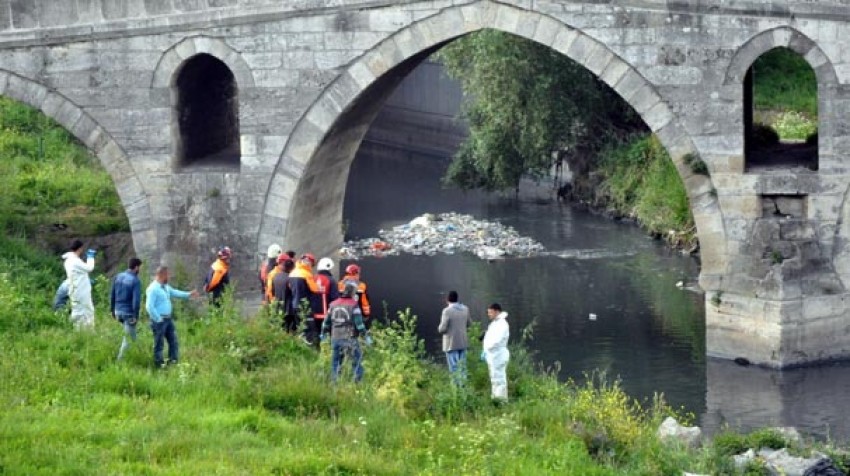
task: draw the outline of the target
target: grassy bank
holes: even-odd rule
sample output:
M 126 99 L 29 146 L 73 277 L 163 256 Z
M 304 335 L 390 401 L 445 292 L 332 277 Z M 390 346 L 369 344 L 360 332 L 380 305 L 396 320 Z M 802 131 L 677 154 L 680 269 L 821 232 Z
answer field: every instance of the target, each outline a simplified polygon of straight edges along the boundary
M 759 57 L 753 65 L 754 118 L 755 122 L 764 124 L 774 129 L 783 140 L 804 140 L 817 131 L 818 101 L 817 84 L 815 74 L 808 62 L 801 56 L 786 48 L 776 48 Z
M 679 474 L 682 470 L 710 474 L 734 474 L 730 455 L 751 444 L 747 437 L 729 434 L 697 451 L 659 442 L 654 433 L 662 417 L 672 412 L 660 400 L 643 406 L 627 397 L 616 384 L 597 377 L 585 384 L 563 383 L 536 368 L 522 347 L 513 347 L 509 376 L 511 401 L 503 406 L 490 403 L 486 365 L 470 357 L 467 389 L 453 390 L 444 365 L 425 360 L 410 316 L 402 316 L 392 328 L 375 332 L 376 345 L 365 352 L 366 377 L 363 383 L 332 385 L 328 380 L 329 352 L 326 346 L 318 353 L 281 332 L 277 320 L 262 314 L 246 320 L 230 311 L 209 314 L 195 303 L 179 311 L 177 324 L 181 342 L 181 363 L 163 370 L 151 367 L 151 335 L 146 324 L 140 325 L 139 341 L 120 364 L 113 361 L 122 335 L 118 324 L 106 318 L 106 280 L 95 287 L 98 320 L 95 332 L 73 332 L 65 316 L 49 310 L 50 290 L 42 285 L 54 271 L 52 262 L 22 248 L 15 252 L 1 246 L 0 266 L 4 270 L 0 287 L 0 370 L 5 384 L 0 388 L 0 469 L 6 474 L 477 474 Z M 787 442 L 773 434 L 770 446 L 784 446 Z M 474 342 L 469 357 L 477 355 L 480 346 Z
M 36 110 L 17 102 L 0 97 L 0 186 L 4 190 L 0 197 L 0 226 L 10 235 L 32 237 L 45 231 L 44 227 L 58 225 L 62 229 L 79 236 L 87 236 L 129 230 L 128 221 L 111 179 L 91 154 L 63 128 Z
M 651 234 L 661 237 L 673 245 L 687 249 L 694 248 L 696 241 L 694 224 L 687 195 L 680 177 L 666 151 L 655 136 L 637 137 L 630 142 L 610 147 L 599 154 L 596 167 L 589 177 L 578 177 L 576 185 L 576 192 L 579 198 L 588 202 L 595 207 L 609 210 L 612 214 L 633 218 Z

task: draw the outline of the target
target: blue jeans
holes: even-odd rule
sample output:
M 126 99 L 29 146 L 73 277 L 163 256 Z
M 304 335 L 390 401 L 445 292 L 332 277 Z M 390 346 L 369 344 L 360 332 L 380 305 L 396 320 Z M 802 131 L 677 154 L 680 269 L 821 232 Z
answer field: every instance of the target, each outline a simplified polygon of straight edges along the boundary
M 131 341 L 135 342 L 137 335 L 136 329 L 137 319 L 131 315 L 117 315 L 118 320 L 123 324 L 124 332 L 125 334 L 122 341 L 117 358 L 118 360 L 122 359 L 125 352 L 130 347 Z
M 456 385 L 462 385 L 466 380 L 466 349 L 459 349 L 445 352 L 448 364 L 448 368 L 452 378 L 452 382 Z
M 351 337 L 351 339 L 336 339 L 332 340 L 332 381 L 336 382 L 338 378 L 344 358 L 347 356 L 351 359 L 352 370 L 355 382 L 359 382 L 362 378 L 364 371 L 362 365 L 362 354 L 358 340 Z
M 174 363 L 178 362 L 179 350 L 175 326 L 171 318 L 165 318 L 159 322 L 151 322 L 151 327 L 154 337 L 154 360 L 157 367 L 163 366 L 164 362 L 162 357 L 163 345 L 163 340 L 168 342 L 169 363 Z

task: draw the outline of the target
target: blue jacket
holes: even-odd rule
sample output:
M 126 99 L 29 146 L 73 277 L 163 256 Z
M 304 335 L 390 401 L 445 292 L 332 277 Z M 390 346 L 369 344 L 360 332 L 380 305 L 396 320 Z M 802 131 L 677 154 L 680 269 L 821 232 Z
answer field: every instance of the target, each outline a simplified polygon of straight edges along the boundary
M 113 315 L 129 315 L 136 318 L 139 317 L 141 298 L 141 283 L 136 273 L 128 270 L 118 274 L 114 279 L 111 290 L 110 305 L 110 310 Z
M 190 297 L 190 293 L 185 291 L 177 290 L 166 284 L 162 284 L 154 279 L 149 285 L 146 292 L 146 309 L 152 322 L 161 322 L 165 316 L 171 317 L 172 313 L 172 306 L 170 298 L 187 299 Z

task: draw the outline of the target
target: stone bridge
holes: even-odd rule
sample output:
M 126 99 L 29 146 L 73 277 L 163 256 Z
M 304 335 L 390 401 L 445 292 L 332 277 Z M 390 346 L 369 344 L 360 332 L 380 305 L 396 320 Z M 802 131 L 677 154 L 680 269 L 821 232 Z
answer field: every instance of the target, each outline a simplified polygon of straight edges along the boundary
M 779 367 L 850 357 L 850 314 L 846 305 L 850 280 L 850 210 L 845 206 L 850 174 L 850 48 L 850 3 L 846 0 L 704 0 L 697 2 L 662 0 L 424 0 L 0 0 L 0 94 L 32 105 L 58 121 L 95 153 L 111 175 L 129 217 L 137 253 L 153 261 L 206 264 L 214 247 L 225 243 L 236 249 L 235 267 L 249 280 L 258 254 L 274 241 L 293 249 L 330 253 L 340 244 L 343 199 L 350 163 L 369 124 L 400 80 L 427 56 L 454 39 L 480 29 L 497 29 L 547 45 L 589 69 L 633 106 L 670 152 L 688 192 L 702 247 L 701 284 L 706 291 L 708 353 Z M 819 124 L 814 166 L 754 167 L 748 161 L 746 141 L 751 122 L 750 66 L 761 54 L 783 46 L 804 57 L 817 77 Z M 708 172 L 692 165 L 703 161 Z

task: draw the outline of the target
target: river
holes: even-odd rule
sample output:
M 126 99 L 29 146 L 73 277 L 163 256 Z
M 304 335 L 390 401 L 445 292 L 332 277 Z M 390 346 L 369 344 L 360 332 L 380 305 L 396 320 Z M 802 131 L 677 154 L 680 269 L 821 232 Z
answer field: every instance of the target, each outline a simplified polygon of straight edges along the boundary
M 498 301 L 509 314 L 513 342 L 520 342 L 524 329 L 534 322 L 532 338 L 525 343 L 543 367 L 557 369 L 561 378 L 582 381 L 586 373 L 603 370 L 609 379 L 619 378 L 626 393 L 650 402 L 654 393 L 662 393 L 669 404 L 695 414 L 698 423 L 711 433 L 727 425 L 743 430 L 766 426 L 794 426 L 816 438 L 848 439 L 850 429 L 845 415 L 850 408 L 850 365 L 841 365 L 779 372 L 705 358 L 704 298 L 701 294 L 679 288 L 697 283 L 699 263 L 651 239 L 633 225 L 617 222 L 556 202 L 520 201 L 442 188 L 439 181 L 447 163 L 439 159 L 365 143 L 352 166 L 345 201 L 344 217 L 349 238 L 377 236 L 377 232 L 405 222 L 423 213 L 455 211 L 513 226 L 519 233 L 537 239 L 552 253 L 542 257 L 485 261 L 469 254 L 367 258 L 360 261 L 375 309 L 384 301 L 389 314 L 408 307 L 419 317 L 417 330 L 435 359 L 443 359 L 436 329 L 447 291 L 456 289 L 476 320 L 485 325 L 487 304 Z

